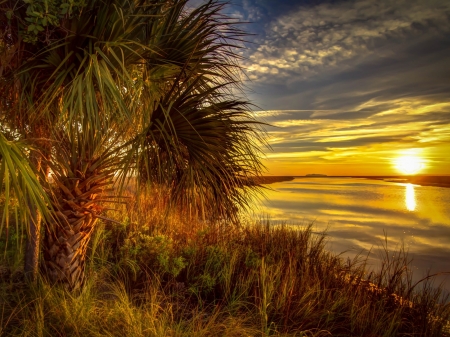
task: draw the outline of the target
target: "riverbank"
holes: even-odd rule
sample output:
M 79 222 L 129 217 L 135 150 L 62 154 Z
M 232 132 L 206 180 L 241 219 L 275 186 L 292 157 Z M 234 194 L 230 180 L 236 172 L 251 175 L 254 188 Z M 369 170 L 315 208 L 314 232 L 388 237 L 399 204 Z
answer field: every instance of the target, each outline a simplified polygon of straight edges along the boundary
M 257 177 L 253 178 L 253 182 L 256 184 L 263 184 L 263 185 L 267 184 L 271 184 L 281 182 L 291 181 L 295 179 L 297 177 L 289 176 L 259 176 L 261 177 Z
M 430 186 L 443 187 L 450 188 L 450 176 L 398 176 L 400 177 L 388 178 L 379 178 L 386 181 L 401 182 L 411 183 L 416 185 L 425 186 Z
M 422 186 L 428 186 L 443 187 L 450 188 L 450 176 L 323 176 L 318 176 L 310 175 L 308 176 L 264 176 L 256 178 L 255 182 L 262 184 L 271 184 L 281 182 L 291 181 L 295 179 L 307 179 L 330 178 L 360 178 L 378 180 L 383 180 L 389 182 L 409 183 Z
M 175 215 L 168 217 L 154 205 L 154 200 L 144 198 L 132 202 L 129 207 L 108 216 L 120 221 L 123 225 L 101 223 L 90 243 L 86 285 L 82 293 L 70 294 L 41 280 L 31 287 L 24 282 L 20 270 L 21 250 L 13 240 L 5 255 L 0 256 L 0 300 L 2 313 L 0 317 L 0 336 L 30 335 L 43 336 L 250 336 L 281 336 L 285 337 L 308 336 L 320 337 L 325 336 L 449 336 L 450 303 L 441 296 L 441 289 L 433 289 L 432 279 L 425 279 L 416 286 L 412 280 L 412 266 L 406 252 L 385 251 L 385 261 L 380 270 L 369 272 L 363 259 L 346 260 L 325 250 L 326 235 L 313 233 L 312 226 L 276 226 L 266 221 L 236 225 L 223 223 L 207 224 Z
M 422 186 L 428 186 L 443 187 L 450 188 L 450 176 L 348 176 L 354 178 L 361 178 L 379 180 L 390 182 L 405 183 L 409 183 Z

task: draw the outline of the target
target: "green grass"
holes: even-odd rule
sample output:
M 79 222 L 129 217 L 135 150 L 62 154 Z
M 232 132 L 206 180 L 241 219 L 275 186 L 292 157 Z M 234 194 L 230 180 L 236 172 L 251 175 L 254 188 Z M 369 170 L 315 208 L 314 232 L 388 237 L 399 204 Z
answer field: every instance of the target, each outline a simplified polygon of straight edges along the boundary
M 88 262 L 88 281 L 82 293 L 70 294 L 41 280 L 31 286 L 22 282 L 20 270 L 20 253 L 3 255 L 0 286 L 0 336 L 368 336 L 449 336 L 450 305 L 439 289 L 432 288 L 432 279 L 426 279 L 415 287 L 413 281 L 406 252 L 400 249 L 394 260 L 387 255 L 380 270 L 368 274 L 363 257 L 347 262 L 325 250 L 325 235 L 313 234 L 311 225 L 302 229 L 292 226 L 274 226 L 266 221 L 236 225 L 218 224 L 207 226 L 201 221 L 187 220 L 183 215 L 168 217 L 160 212 L 150 200 L 140 200 L 133 209 L 125 208 L 117 213 L 124 225 L 101 224 L 91 242 L 90 258 Z M 7 252 L 18 248 L 11 244 Z

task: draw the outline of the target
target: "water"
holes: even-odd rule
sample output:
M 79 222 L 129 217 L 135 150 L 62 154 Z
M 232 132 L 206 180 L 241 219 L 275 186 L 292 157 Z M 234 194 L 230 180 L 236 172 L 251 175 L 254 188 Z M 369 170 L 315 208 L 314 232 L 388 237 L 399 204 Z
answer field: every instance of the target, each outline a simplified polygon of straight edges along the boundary
M 370 250 L 370 262 L 375 265 L 382 245 L 387 237 L 388 250 L 394 252 L 403 243 L 413 259 L 412 267 L 414 271 L 415 280 L 421 279 L 428 273 L 450 272 L 450 188 L 433 187 L 358 178 L 298 178 L 293 181 L 267 185 L 273 190 L 266 193 L 267 199 L 259 204 L 258 213 L 268 215 L 273 222 L 283 221 L 292 224 L 307 224 L 313 221 L 315 230 L 319 232 L 326 229 L 329 237 L 328 249 L 346 256 L 352 257 L 359 253 L 367 254 Z M 450 276 L 440 276 L 435 279 L 435 284 L 445 283 L 444 287 L 450 292 Z

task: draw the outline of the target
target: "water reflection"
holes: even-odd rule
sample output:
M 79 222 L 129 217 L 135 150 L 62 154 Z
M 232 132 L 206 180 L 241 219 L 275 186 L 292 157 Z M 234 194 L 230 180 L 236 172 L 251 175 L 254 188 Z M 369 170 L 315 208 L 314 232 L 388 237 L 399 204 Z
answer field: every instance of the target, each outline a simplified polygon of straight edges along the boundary
M 412 211 L 414 211 L 416 208 L 416 201 L 415 194 L 414 185 L 413 185 L 409 183 L 407 185 L 406 183 L 405 198 L 405 202 L 407 210 Z
M 385 241 L 385 234 L 387 234 L 390 249 L 394 250 L 402 244 L 409 250 L 415 270 L 415 282 L 420 279 L 429 271 L 433 272 L 450 271 L 450 209 L 448 205 L 450 198 L 450 189 L 431 186 L 420 186 L 410 184 L 358 178 L 298 178 L 293 181 L 276 183 L 269 186 L 273 189 L 266 193 L 268 199 L 259 204 L 257 215 L 262 214 L 279 223 L 306 225 L 313 222 L 315 232 L 327 231 L 330 250 L 336 253 L 347 252 L 343 255 L 352 258 L 363 250 L 373 252 L 373 258 L 377 258 L 379 244 Z M 437 285 L 442 281 L 447 282 L 446 288 L 450 293 L 450 277 L 438 276 L 435 281 Z

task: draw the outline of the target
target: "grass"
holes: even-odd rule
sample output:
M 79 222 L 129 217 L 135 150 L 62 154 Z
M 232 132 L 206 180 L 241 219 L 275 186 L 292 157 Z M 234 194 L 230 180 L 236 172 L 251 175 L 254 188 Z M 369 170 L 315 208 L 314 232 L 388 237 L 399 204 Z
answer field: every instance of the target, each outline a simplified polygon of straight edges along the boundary
M 326 235 L 313 234 L 311 225 L 301 229 L 291 226 L 275 226 L 266 221 L 229 225 L 221 222 L 208 226 L 201 221 L 191 221 L 184 214 L 167 216 L 153 200 L 145 199 L 136 200 L 134 208 L 126 207 L 117 213 L 124 225 L 101 223 L 91 242 L 87 285 L 79 294 L 70 294 L 41 280 L 31 286 L 23 282 L 20 269 L 20 255 L 13 241 L 2 258 L 0 274 L 0 336 L 368 336 L 449 336 L 450 303 L 439 288 L 432 288 L 432 278 L 427 278 L 417 285 L 413 284 L 408 255 L 401 249 L 394 259 L 387 254 L 379 271 L 369 273 L 362 257 L 347 262 L 325 250 Z

